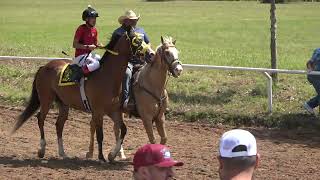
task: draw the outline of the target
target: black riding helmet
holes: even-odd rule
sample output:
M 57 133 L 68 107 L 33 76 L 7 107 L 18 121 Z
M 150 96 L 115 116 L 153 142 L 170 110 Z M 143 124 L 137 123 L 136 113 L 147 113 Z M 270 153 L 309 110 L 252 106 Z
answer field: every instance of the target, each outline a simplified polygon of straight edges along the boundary
M 98 12 L 97 13 L 95 9 L 93 9 L 89 4 L 88 8 L 83 11 L 82 16 L 82 20 L 85 21 L 86 21 L 87 18 L 94 17 L 99 17 Z

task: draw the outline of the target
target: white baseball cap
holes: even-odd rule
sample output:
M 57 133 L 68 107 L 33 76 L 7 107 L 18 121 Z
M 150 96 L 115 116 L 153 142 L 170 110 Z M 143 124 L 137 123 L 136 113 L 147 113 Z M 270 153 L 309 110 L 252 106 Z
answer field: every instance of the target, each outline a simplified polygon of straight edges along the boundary
M 257 155 L 257 149 L 256 140 L 254 136 L 248 131 L 240 129 L 235 129 L 226 132 L 223 134 L 220 140 L 220 146 L 219 148 L 220 152 L 220 156 L 223 157 L 229 158 L 245 156 L 253 156 Z M 241 145 L 247 148 L 245 148 L 241 151 L 240 152 L 233 150 L 237 147 Z

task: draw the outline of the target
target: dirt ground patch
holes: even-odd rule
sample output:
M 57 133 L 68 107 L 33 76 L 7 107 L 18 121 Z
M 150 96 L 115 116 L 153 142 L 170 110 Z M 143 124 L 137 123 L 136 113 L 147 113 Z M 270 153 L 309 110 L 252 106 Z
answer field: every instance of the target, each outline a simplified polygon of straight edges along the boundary
M 90 115 L 72 111 L 66 124 L 64 132 L 64 141 L 66 153 L 71 158 L 66 160 L 58 158 L 57 153 L 57 143 L 55 129 L 55 121 L 57 114 L 52 110 L 45 123 L 45 128 L 47 144 L 47 151 L 44 159 L 37 158 L 37 150 L 40 138 L 36 118 L 31 118 L 17 133 L 12 136 L 8 136 L 17 115 L 21 112 L 21 108 L 0 106 L 0 179 L 131 179 L 132 171 L 133 168 L 131 163 L 135 150 L 142 145 L 148 142 L 146 134 L 140 120 L 136 119 L 127 119 L 126 123 L 128 127 L 128 134 L 124 142 L 124 146 L 128 159 L 124 161 L 118 161 L 114 164 L 100 164 L 97 160 L 97 153 L 95 149 L 94 159 L 85 159 L 85 154 L 87 150 L 89 139 L 89 125 Z M 320 153 L 320 133 L 315 130 L 300 129 L 292 130 L 279 130 L 260 128 L 245 128 L 250 130 L 257 137 L 258 143 L 258 148 L 262 156 L 262 160 L 260 166 L 255 175 L 256 179 L 319 179 L 320 173 L 319 169 Z M 185 166 L 176 169 L 177 179 L 218 179 L 218 174 L 217 172 L 218 164 L 216 159 L 219 139 L 222 133 L 229 129 L 224 127 L 215 127 L 203 124 L 177 122 L 167 121 L 167 128 L 169 139 L 168 145 L 171 149 L 174 158 L 185 162 Z M 104 122 L 104 127 L 105 135 L 104 142 L 105 156 L 114 144 L 114 139 L 112 127 L 112 122 L 106 118 Z

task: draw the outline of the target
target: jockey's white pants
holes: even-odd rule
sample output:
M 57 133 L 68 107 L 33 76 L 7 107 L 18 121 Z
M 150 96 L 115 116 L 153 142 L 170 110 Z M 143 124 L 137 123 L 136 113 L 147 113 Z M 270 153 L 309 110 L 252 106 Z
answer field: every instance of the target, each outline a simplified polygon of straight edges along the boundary
M 100 67 L 100 63 L 99 62 L 101 58 L 101 56 L 97 54 L 93 53 L 90 53 L 86 59 L 87 54 L 80 55 L 75 58 L 74 59 L 74 63 L 77 64 L 82 67 L 85 66 L 87 66 L 87 69 L 91 72 L 95 71 L 96 70 Z

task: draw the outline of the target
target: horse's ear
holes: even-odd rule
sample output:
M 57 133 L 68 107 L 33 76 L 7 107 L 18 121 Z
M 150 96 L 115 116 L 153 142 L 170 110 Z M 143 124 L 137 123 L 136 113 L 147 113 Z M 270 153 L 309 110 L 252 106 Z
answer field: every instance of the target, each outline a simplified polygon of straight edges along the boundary
M 176 38 L 175 41 L 174 39 L 172 43 L 175 45 L 176 45 Z
M 163 36 L 161 36 L 161 43 L 164 44 Z

